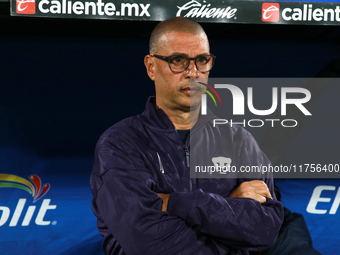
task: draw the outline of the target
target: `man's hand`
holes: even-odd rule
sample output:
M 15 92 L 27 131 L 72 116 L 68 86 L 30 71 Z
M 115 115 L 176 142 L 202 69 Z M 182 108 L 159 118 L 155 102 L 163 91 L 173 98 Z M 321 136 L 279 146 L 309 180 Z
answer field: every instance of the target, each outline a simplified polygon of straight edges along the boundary
M 247 198 L 251 198 L 260 202 L 260 203 L 264 203 L 266 201 L 266 197 L 272 199 L 272 197 L 267 186 L 263 181 L 258 180 L 254 180 L 252 181 L 244 182 L 239 185 L 231 194 L 229 197 L 236 198 L 242 197 Z
M 168 194 L 158 193 L 158 194 L 162 199 L 163 200 L 162 207 L 162 211 L 166 212 L 167 211 L 167 207 L 170 194 Z

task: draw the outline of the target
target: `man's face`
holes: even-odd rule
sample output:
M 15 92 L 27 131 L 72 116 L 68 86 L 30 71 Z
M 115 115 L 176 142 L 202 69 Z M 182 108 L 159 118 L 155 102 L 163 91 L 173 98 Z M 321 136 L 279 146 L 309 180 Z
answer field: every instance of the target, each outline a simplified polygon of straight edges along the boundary
M 200 73 L 196 67 L 194 61 L 190 61 L 188 69 L 181 73 L 175 73 L 170 70 L 168 62 L 154 57 L 155 58 L 150 59 L 154 64 L 153 74 L 148 76 L 155 82 L 156 94 L 156 105 L 164 110 L 179 110 L 185 112 L 190 111 L 190 100 L 191 102 L 191 107 L 200 105 L 201 91 L 196 89 L 190 89 L 190 78 L 207 78 L 210 72 L 204 73 Z M 161 48 L 156 54 L 164 56 L 168 56 L 180 54 L 186 55 L 191 58 L 193 58 L 203 54 L 209 54 L 209 44 L 205 34 L 200 34 L 196 35 L 188 33 L 178 32 L 168 32 L 162 36 L 160 42 Z

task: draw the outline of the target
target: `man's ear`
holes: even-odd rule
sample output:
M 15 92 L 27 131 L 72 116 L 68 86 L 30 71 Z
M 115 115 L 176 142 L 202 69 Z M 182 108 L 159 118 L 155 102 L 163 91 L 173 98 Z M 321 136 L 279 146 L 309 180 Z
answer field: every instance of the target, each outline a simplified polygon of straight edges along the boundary
M 155 69 L 154 71 L 155 67 L 154 58 L 149 55 L 146 55 L 144 59 L 144 63 L 147 71 L 147 73 L 150 78 L 150 79 L 154 81 L 155 79 Z

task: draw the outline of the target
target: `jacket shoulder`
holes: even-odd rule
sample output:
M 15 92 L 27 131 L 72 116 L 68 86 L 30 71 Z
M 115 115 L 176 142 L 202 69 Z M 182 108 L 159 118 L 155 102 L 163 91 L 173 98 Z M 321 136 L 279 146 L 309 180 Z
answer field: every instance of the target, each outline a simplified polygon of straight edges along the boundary
M 105 169 L 103 169 L 95 174 L 101 175 L 107 170 L 110 164 L 109 163 L 111 160 L 119 158 L 125 158 L 126 155 L 136 155 L 135 145 L 137 141 L 143 137 L 142 126 L 144 125 L 135 117 L 129 117 L 113 125 L 106 130 L 100 137 L 96 145 L 95 150 L 95 167 L 101 161 Z
M 126 139 L 130 137 L 133 137 L 133 134 L 137 133 L 141 126 L 143 126 L 143 125 L 136 116 L 132 116 L 134 117 L 129 117 L 118 122 L 113 125 L 103 132 L 98 141 L 96 147 L 101 146 L 112 140 L 115 140 L 119 138 L 119 140 L 124 139 L 122 138 Z

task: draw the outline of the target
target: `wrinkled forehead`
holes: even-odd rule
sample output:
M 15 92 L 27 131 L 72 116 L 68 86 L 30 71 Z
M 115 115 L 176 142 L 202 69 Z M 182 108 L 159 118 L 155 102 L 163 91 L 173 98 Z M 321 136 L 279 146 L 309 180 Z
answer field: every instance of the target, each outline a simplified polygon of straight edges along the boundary
M 209 53 L 209 44 L 208 39 L 205 33 L 195 33 L 176 31 L 170 31 L 163 34 L 160 38 L 158 43 L 159 43 L 160 54 L 166 54 L 168 55 L 174 53 L 178 53 L 189 54 L 195 52 L 196 54 L 200 54 Z

